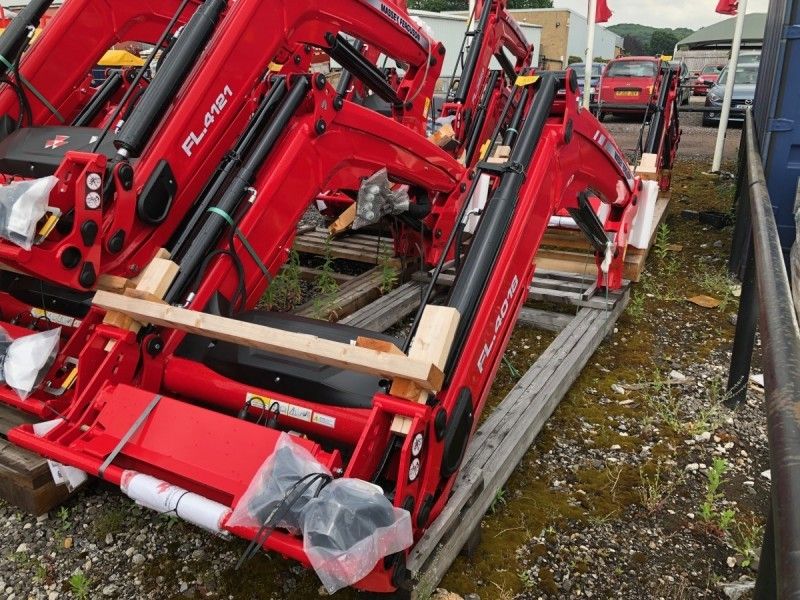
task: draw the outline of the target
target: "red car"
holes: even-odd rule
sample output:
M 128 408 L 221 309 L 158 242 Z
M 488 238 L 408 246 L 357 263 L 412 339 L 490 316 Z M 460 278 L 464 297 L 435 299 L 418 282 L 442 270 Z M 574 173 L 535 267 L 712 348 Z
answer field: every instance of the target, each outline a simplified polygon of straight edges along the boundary
M 618 115 L 623 114 L 643 114 L 656 96 L 657 92 L 656 88 L 657 76 L 661 67 L 661 58 L 649 57 L 625 57 L 612 60 L 608 63 L 602 76 L 599 99 L 598 119 L 602 120 L 605 115 L 610 114 Z
M 704 66 L 698 74 L 693 87 L 693 95 L 700 96 L 706 95 L 709 89 L 715 85 L 719 78 L 720 73 L 725 65 L 719 64 L 709 64 Z

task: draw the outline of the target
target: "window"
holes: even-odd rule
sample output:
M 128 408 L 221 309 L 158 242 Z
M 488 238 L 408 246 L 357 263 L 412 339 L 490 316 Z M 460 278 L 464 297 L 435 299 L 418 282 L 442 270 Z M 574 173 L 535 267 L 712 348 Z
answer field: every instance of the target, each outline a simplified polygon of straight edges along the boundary
M 655 77 L 656 73 L 656 63 L 653 61 L 629 61 L 617 61 L 610 63 L 609 69 L 607 73 L 607 77 Z

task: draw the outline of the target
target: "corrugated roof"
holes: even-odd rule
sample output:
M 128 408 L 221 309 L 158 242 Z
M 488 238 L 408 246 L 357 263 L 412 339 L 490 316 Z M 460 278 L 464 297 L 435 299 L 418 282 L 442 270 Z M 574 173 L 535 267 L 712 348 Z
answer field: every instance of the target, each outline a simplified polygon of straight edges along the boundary
M 678 42 L 677 47 L 683 49 L 716 48 L 730 48 L 734 32 L 736 17 L 732 17 L 696 31 Z M 763 42 L 767 13 L 753 13 L 745 16 L 742 42 L 746 45 L 759 45 Z

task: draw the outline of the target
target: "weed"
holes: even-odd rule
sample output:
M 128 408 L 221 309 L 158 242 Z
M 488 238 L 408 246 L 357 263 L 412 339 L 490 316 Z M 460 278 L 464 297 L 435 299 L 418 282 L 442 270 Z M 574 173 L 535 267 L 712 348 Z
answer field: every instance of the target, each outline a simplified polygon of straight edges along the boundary
M 90 587 L 91 583 L 88 577 L 80 570 L 71 575 L 68 581 L 72 595 L 79 600 L 86 600 L 89 596 Z
M 703 501 L 700 506 L 699 513 L 701 519 L 707 523 L 716 527 L 723 533 L 727 532 L 734 520 L 736 515 L 734 510 L 730 509 L 719 510 L 717 506 L 718 502 L 722 499 L 722 495 L 719 491 L 719 487 L 723 481 L 723 477 L 729 467 L 724 459 L 716 457 L 713 461 L 712 465 L 708 470 L 706 475 L 707 479 L 706 489 Z
M 109 534 L 115 534 L 122 530 L 125 522 L 126 514 L 125 510 L 121 508 L 108 508 L 102 512 L 95 521 L 93 525 L 93 532 L 96 537 L 101 540 L 105 538 Z
M 500 488 L 496 493 L 494 498 L 489 508 L 489 513 L 494 514 L 498 511 L 501 506 L 506 506 L 507 504 L 506 492 L 505 488 Z
M 763 535 L 763 526 L 755 522 L 747 523 L 741 523 L 737 522 L 731 538 L 731 545 L 742 557 L 741 566 L 747 568 L 757 558 Z
M 300 263 L 299 254 L 294 250 L 292 250 L 287 261 L 279 274 L 273 279 L 266 292 L 264 299 L 266 306 L 269 310 L 288 311 L 298 304 L 302 298 L 302 289 L 300 283 Z
M 720 269 L 707 268 L 701 271 L 698 276 L 698 283 L 705 293 L 718 299 L 720 303 L 718 310 L 724 312 L 728 306 L 734 299 L 732 287 L 735 284 L 724 267 Z
M 381 249 L 378 267 L 380 271 L 381 279 L 379 287 L 381 294 L 385 294 L 395 288 L 399 280 L 399 272 L 397 268 L 397 263 L 391 252 L 386 250 L 389 247 L 382 247 Z
M 644 467 L 640 467 L 640 484 L 638 487 L 639 496 L 642 504 L 649 513 L 654 513 L 662 507 L 666 498 L 666 485 L 661 476 L 661 464 L 659 463 L 654 474 L 650 477 Z
M 333 261 L 330 248 L 330 239 L 326 243 L 326 251 L 324 263 L 321 268 L 321 272 L 315 283 L 315 290 L 316 292 L 312 308 L 314 317 L 318 319 L 331 320 L 335 320 L 338 309 L 336 298 L 339 291 L 339 285 L 334 276 Z
M 177 524 L 182 521 L 174 514 L 170 513 L 163 513 L 159 515 L 160 519 L 165 522 L 167 530 L 169 530 Z
M 643 290 L 636 289 L 632 293 L 626 311 L 633 319 L 637 320 L 643 316 L 644 310 L 645 294 Z
M 531 589 L 535 587 L 536 583 L 535 579 L 532 575 L 531 572 L 526 570 L 518 574 L 519 579 L 524 589 Z
M 71 523 L 69 519 L 70 515 L 68 507 L 61 506 L 57 514 L 60 522 L 60 528 L 62 531 L 66 531 L 70 529 Z
M 657 231 L 656 237 L 653 250 L 658 262 L 659 267 L 669 274 L 674 273 L 677 269 L 678 264 L 674 254 L 670 248 L 670 231 L 667 224 L 663 223 Z

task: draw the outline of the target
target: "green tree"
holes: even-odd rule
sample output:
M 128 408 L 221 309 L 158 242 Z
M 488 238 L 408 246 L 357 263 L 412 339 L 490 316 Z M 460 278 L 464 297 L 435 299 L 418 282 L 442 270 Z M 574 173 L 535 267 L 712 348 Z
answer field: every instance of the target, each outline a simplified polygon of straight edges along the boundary
M 623 43 L 625 54 L 632 56 L 639 56 L 647 54 L 647 50 L 638 37 L 631 35 L 625 35 Z
M 674 51 L 674 47 L 680 39 L 670 30 L 666 29 L 660 29 L 653 32 L 650 42 L 649 49 L 649 53 L 652 55 L 656 55 L 663 54 L 672 55 Z

